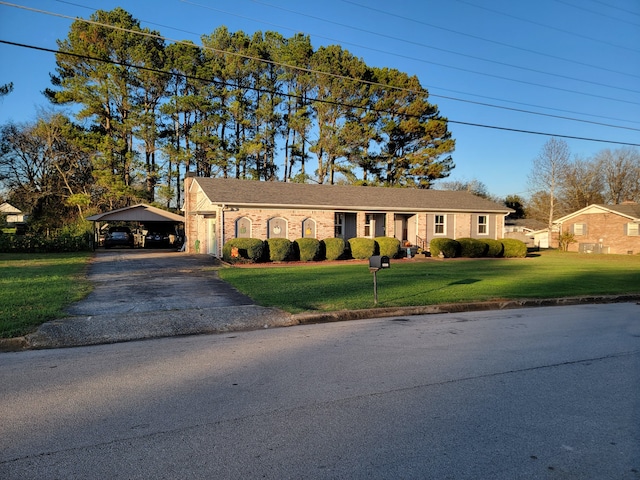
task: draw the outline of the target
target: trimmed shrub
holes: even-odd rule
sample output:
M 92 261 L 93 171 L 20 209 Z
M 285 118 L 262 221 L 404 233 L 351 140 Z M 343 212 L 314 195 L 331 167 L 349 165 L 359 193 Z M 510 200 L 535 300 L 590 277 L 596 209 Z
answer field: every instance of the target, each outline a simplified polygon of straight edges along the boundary
M 321 241 L 324 245 L 325 255 L 327 260 L 336 260 L 341 259 L 348 258 L 348 254 L 347 243 L 341 238 L 328 238 Z
M 482 240 L 471 238 L 461 238 L 457 240 L 460 245 L 460 257 L 475 258 L 484 257 L 486 254 L 489 248 L 488 244 Z
M 321 246 L 323 245 L 318 239 L 312 238 L 301 238 L 294 241 L 294 248 L 297 258 L 304 262 L 321 260 L 323 256 Z
M 400 255 L 400 240 L 396 238 L 390 237 L 378 237 L 374 239 L 378 245 L 378 251 L 381 256 L 387 256 L 390 258 L 398 258 Z
M 502 257 L 504 253 L 504 246 L 502 242 L 498 240 L 488 239 L 484 241 L 488 246 L 488 250 L 486 254 L 487 257 Z
M 527 246 L 523 241 L 515 239 L 502 239 L 501 241 L 504 247 L 504 251 L 503 256 L 507 258 L 522 258 L 526 257 L 527 253 Z
M 283 262 L 289 260 L 293 258 L 293 253 L 294 249 L 291 241 L 286 238 L 271 238 L 266 241 L 268 249 L 268 253 L 270 261 L 275 262 Z
M 371 238 L 359 237 L 349 239 L 349 243 L 351 254 L 354 259 L 367 259 L 375 254 L 376 250 L 376 241 Z
M 247 261 L 255 263 L 263 261 L 266 256 L 266 251 L 265 242 L 259 239 L 251 238 L 235 238 L 227 241 L 223 247 L 223 260 L 230 262 Z M 232 251 L 237 248 L 238 257 L 232 257 Z
M 449 258 L 453 258 L 458 257 L 461 249 L 460 243 L 455 240 L 447 238 L 435 238 L 430 241 L 430 251 L 432 257 L 437 257 L 442 253 L 444 257 Z

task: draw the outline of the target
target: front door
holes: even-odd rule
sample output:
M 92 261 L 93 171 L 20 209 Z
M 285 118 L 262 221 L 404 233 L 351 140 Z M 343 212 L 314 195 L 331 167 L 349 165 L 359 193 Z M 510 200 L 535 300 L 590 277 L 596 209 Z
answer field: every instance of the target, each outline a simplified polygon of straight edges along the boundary
M 207 240 L 206 253 L 210 255 L 217 255 L 217 250 L 216 227 L 216 218 L 207 219 Z

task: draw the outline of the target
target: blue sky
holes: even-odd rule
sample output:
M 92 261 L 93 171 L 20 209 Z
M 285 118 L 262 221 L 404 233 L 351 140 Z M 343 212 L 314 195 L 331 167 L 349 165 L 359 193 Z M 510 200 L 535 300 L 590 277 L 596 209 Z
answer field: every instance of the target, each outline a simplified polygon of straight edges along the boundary
M 640 3 L 636 0 L 440 0 L 325 0 L 318 2 L 295 0 L 121 0 L 15 0 L 9 3 L 0 1 L 0 40 L 54 49 L 57 40 L 66 38 L 73 17 L 88 18 L 95 9 L 109 10 L 119 6 L 130 12 L 143 26 L 157 30 L 168 39 L 195 41 L 223 25 L 234 31 L 277 31 L 287 37 L 299 32 L 310 35 L 313 47 L 337 43 L 372 66 L 395 68 L 417 76 L 430 93 L 430 99 L 451 122 L 449 127 L 457 143 L 453 158 L 456 166 L 449 180 L 480 180 L 494 196 L 517 194 L 528 197 L 527 180 L 533 160 L 550 137 L 542 134 L 565 136 L 572 155 L 588 159 L 604 149 L 623 148 L 618 142 L 640 145 Z M 0 43 L 0 84 L 14 82 L 14 92 L 0 100 L 0 123 L 34 121 L 39 109 L 49 107 L 41 92 L 49 86 L 49 73 L 56 71 L 54 54 Z

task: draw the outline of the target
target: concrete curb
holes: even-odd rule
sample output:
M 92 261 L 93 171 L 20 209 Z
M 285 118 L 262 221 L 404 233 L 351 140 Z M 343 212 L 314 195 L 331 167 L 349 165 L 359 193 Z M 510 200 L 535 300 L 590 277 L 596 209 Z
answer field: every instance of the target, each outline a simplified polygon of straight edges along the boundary
M 500 300 L 483 302 L 465 303 L 442 304 L 408 307 L 388 307 L 384 308 L 314 313 L 312 312 L 292 315 L 298 324 L 308 324 L 338 321 L 355 320 L 369 318 L 378 318 L 402 316 L 454 313 L 473 311 L 482 311 L 553 306 L 566 306 L 573 305 L 633 302 L 640 302 L 640 294 L 630 294 L 626 295 L 592 296 L 569 297 L 550 299 L 530 299 Z
M 325 312 L 307 312 L 299 314 L 290 314 L 278 309 L 250 305 L 167 311 L 162 311 L 66 318 L 42 324 L 37 331 L 22 337 L 0 340 L 0 352 L 7 352 L 35 349 L 64 348 L 177 336 L 204 334 L 215 334 L 299 325 L 376 318 L 496 310 L 537 307 L 630 302 L 640 303 L 640 293 L 626 295 L 590 296 L 550 299 L 527 299 L 432 305 L 408 307 L 386 307 L 371 309 Z

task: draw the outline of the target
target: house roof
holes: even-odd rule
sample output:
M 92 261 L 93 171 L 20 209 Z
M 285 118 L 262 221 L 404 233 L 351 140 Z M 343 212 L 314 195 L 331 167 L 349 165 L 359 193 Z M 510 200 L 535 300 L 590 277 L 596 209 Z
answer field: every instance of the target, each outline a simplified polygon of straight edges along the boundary
M 87 217 L 87 220 L 105 222 L 124 221 L 151 222 L 184 222 L 184 217 L 172 213 L 146 204 L 139 204 L 132 206 L 123 208 Z
M 5 202 L 1 204 L 0 205 L 0 213 L 7 214 L 18 214 L 22 213 L 20 210 L 10 204 L 6 202 Z
M 628 218 L 634 221 L 640 221 L 640 204 L 629 202 L 615 205 L 593 204 L 577 211 L 564 216 L 555 220 L 554 223 L 562 223 L 572 218 L 585 213 L 589 213 L 590 211 L 605 212 L 617 214 Z
M 452 211 L 510 213 L 512 210 L 502 205 L 467 192 L 404 188 L 393 188 L 362 186 L 289 183 L 201 177 L 197 177 L 193 179 L 198 184 L 211 203 L 219 205 L 232 205 L 262 207 L 320 208 L 338 210 L 399 211 L 436 211 L 441 212 Z

